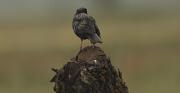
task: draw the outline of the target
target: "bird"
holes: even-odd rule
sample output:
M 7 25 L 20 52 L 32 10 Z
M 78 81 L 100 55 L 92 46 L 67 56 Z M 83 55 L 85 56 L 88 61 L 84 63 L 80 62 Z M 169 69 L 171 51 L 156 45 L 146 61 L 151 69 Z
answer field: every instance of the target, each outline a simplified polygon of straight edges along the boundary
M 82 50 L 82 48 L 83 40 L 87 40 L 86 39 L 90 40 L 90 41 L 94 48 L 95 46 L 95 44 L 98 43 L 103 43 L 101 39 L 101 34 L 99 29 L 94 18 L 93 17 L 88 15 L 87 10 L 86 8 L 82 7 L 80 8 L 78 8 L 75 13 L 73 19 L 72 23 L 72 27 L 74 32 L 81 40 L 80 50 Z

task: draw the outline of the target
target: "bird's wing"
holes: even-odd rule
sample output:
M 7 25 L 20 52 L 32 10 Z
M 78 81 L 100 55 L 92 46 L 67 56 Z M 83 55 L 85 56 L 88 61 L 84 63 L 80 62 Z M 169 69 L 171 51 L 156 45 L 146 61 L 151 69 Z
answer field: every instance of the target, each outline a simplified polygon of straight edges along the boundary
M 72 25 L 73 30 L 76 31 L 79 24 L 79 18 L 75 16 L 74 16 L 73 20 Z
M 92 21 L 94 25 L 95 31 L 96 34 L 100 37 L 101 37 L 99 28 L 98 27 L 94 18 L 90 16 L 90 18 Z
M 95 22 L 95 31 L 98 36 L 101 37 L 99 28 L 98 27 Z

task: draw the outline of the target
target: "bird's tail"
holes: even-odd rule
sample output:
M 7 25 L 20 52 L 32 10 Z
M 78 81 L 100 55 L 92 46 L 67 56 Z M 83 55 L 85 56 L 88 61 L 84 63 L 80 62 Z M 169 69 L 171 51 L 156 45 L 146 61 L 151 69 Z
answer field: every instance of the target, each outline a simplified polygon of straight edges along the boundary
M 93 34 L 92 37 L 89 38 L 91 43 L 94 44 L 99 43 L 103 43 L 101 39 L 97 34 Z

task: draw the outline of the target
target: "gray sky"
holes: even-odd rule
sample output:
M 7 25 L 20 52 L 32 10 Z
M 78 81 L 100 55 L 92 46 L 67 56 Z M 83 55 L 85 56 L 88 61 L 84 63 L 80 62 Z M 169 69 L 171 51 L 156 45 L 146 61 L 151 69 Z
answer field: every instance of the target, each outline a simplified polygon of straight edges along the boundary
M 111 2 L 107 2 L 107 3 L 104 1 L 110 1 L 108 0 L 0 0 L 0 20 L 13 20 L 18 19 L 16 20 L 23 19 L 28 19 L 30 20 L 36 18 L 46 18 L 53 15 L 62 15 L 66 14 L 71 13 L 77 8 L 82 6 L 87 7 L 92 11 L 94 10 L 95 11 L 99 9 L 104 9 L 104 11 L 107 10 L 103 8 L 105 8 L 112 7 L 110 8 L 117 6 L 116 9 L 117 7 L 122 8 L 127 10 L 140 9 L 148 9 L 167 10 L 171 11 L 172 10 L 179 10 L 180 4 L 180 0 L 111 0 Z M 97 1 L 101 3 L 96 3 Z

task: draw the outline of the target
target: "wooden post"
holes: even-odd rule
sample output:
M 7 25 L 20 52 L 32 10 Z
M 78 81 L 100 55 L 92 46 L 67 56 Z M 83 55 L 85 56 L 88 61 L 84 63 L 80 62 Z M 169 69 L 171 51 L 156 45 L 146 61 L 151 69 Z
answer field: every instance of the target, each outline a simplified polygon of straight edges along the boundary
M 59 69 L 52 69 L 56 74 L 50 81 L 55 83 L 54 89 L 56 93 L 130 93 L 128 92 L 128 88 L 125 84 L 124 80 L 122 79 L 122 75 L 119 69 L 117 71 L 112 65 L 109 56 L 108 58 L 102 49 L 98 47 L 89 46 L 84 48 L 75 56 L 77 57 L 72 58 L 71 61 L 66 64 L 63 68 Z

